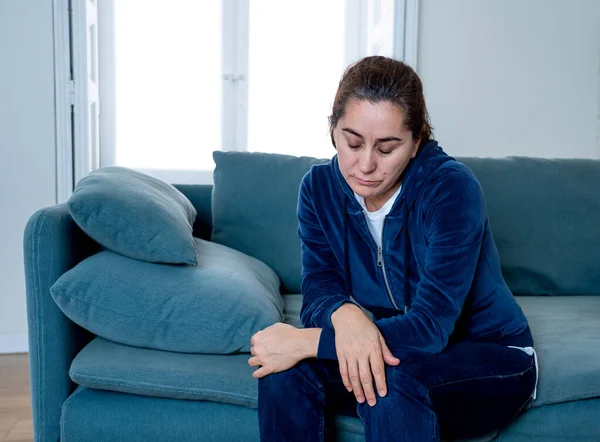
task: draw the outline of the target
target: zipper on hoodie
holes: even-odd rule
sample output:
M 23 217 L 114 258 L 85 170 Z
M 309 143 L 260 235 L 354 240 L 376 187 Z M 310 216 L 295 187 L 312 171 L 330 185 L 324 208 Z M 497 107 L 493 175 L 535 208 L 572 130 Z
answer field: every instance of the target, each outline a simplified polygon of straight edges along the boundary
M 400 310 L 393 298 L 392 295 L 389 285 L 385 269 L 385 266 L 383 256 L 383 251 L 382 247 L 378 247 L 378 256 L 377 265 L 382 268 L 383 276 L 384 276 L 384 280 L 387 290 L 388 296 L 392 304 L 396 310 Z
M 400 310 L 392 295 L 388 280 L 387 278 L 383 256 L 383 250 L 382 246 L 378 246 L 377 265 L 382 268 L 383 275 L 385 284 L 387 291 L 388 297 L 391 302 L 393 306 L 396 310 Z M 385 231 L 385 227 L 387 219 L 387 215 L 384 219 L 382 230 L 382 239 L 383 237 L 383 232 Z M 368 218 L 366 213 L 363 209 L 363 213 L 368 225 Z

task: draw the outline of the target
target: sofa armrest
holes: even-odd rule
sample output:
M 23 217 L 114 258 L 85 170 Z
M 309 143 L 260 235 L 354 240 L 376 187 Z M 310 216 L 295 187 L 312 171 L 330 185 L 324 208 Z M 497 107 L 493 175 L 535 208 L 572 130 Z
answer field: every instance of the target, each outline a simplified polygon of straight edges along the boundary
M 35 441 L 58 441 L 60 436 L 60 425 L 61 407 L 67 398 L 76 387 L 69 377 L 70 364 L 77 353 L 94 336 L 71 321 L 61 312 L 51 297 L 50 288 L 59 277 L 82 260 L 100 250 L 100 246 L 82 232 L 72 219 L 64 203 L 40 210 L 31 216 L 26 226 L 23 239 L 29 345 L 32 406 Z

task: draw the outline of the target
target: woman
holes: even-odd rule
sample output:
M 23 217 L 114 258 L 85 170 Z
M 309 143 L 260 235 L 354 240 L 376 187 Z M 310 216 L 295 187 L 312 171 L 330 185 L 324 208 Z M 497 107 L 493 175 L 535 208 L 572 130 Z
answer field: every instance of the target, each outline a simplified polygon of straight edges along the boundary
M 330 120 L 330 135 L 338 154 L 327 164 L 314 166 L 301 181 L 298 206 L 299 232 L 302 245 L 302 330 L 280 322 L 252 336 L 250 365 L 260 367 L 253 375 L 259 379 L 259 424 L 262 441 L 323 441 L 331 427 L 329 418 L 334 412 L 359 416 L 364 424 L 366 441 L 430 441 L 481 436 L 508 424 L 524 407 L 535 392 L 537 372 L 532 336 L 526 319 L 502 277 L 498 254 L 489 226 L 482 189 L 475 175 L 465 166 L 444 153 L 432 136 L 420 79 L 410 67 L 398 61 L 378 56 L 364 58 L 347 69 L 337 91 Z

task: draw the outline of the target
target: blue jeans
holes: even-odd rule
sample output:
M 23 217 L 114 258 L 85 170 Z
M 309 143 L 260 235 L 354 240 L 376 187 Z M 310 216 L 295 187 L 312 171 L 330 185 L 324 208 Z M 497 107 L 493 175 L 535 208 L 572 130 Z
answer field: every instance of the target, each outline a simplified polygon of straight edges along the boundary
M 411 351 L 393 351 L 401 361 L 398 366 L 386 366 L 387 395 L 382 398 L 377 395 L 377 403 L 372 407 L 366 403 L 358 404 L 353 394 L 347 391 L 342 382 L 337 361 L 307 359 L 289 370 L 267 376 L 259 380 L 259 424 L 261 441 L 307 442 L 327 440 L 332 416 L 339 413 L 360 418 L 364 424 L 366 441 L 438 441 L 442 439 L 457 439 L 481 436 L 506 425 L 521 412 L 529 400 L 536 382 L 536 371 L 533 357 L 520 350 L 493 343 L 459 342 L 448 346 L 442 353 L 435 355 Z

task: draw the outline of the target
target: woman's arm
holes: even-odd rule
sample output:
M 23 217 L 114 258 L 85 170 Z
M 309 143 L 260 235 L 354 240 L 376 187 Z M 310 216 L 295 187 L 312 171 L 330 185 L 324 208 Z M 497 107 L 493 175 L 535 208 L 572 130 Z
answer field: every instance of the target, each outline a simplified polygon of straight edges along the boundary
M 411 306 L 407 314 L 379 320 L 375 323 L 391 349 L 406 348 L 431 353 L 440 353 L 446 346 L 450 336 L 459 317 L 474 277 L 480 254 L 486 219 L 485 204 L 482 189 L 474 176 L 463 172 L 453 172 L 437 182 L 429 193 L 431 196 L 426 204 L 431 205 L 426 219 L 428 243 L 423 271 Z
M 303 297 L 301 312 L 301 320 L 304 327 L 317 327 L 329 329 L 323 333 L 333 340 L 333 326 L 331 322 L 331 314 L 345 303 L 352 302 L 345 288 L 345 277 L 344 272 L 331 248 L 320 224 L 312 202 L 311 195 L 313 191 L 313 175 L 311 170 L 303 179 L 300 187 L 297 214 L 298 214 L 298 233 L 301 243 L 302 279 L 301 289 Z
M 324 234 L 311 200 L 313 179 L 312 171 L 305 176 L 300 187 L 298 208 L 299 234 L 302 244 L 302 284 L 303 304 L 301 312 L 301 319 L 305 327 L 322 327 L 318 349 L 318 357 L 338 360 L 343 383 L 349 391 L 353 391 L 359 403 L 367 400 L 370 405 L 376 404 L 376 396 L 373 389 L 373 377 L 380 396 L 384 396 L 387 391 L 385 377 L 385 363 L 396 366 L 400 361 L 392 355 L 378 329 L 351 299 L 346 291 L 345 274 Z M 333 322 L 335 314 L 335 327 Z

